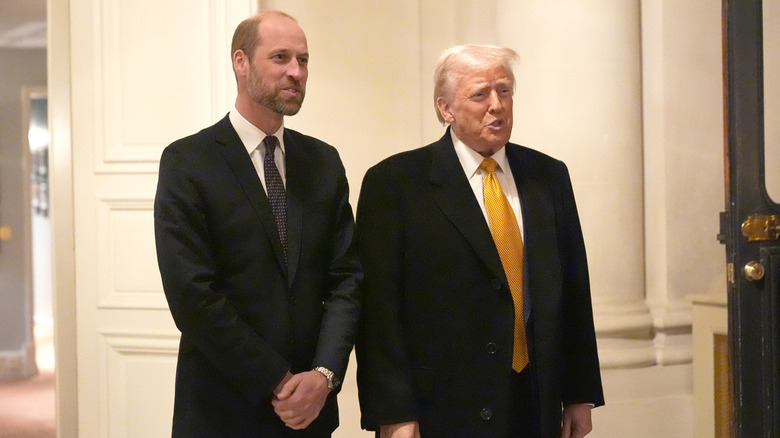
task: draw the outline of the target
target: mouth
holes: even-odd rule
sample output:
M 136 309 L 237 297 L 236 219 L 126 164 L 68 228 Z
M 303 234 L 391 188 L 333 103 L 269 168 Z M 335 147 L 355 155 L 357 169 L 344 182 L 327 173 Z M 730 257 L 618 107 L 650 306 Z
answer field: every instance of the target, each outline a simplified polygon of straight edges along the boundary
M 279 92 L 283 94 L 291 97 L 295 97 L 303 95 L 303 88 L 298 81 L 288 81 L 287 83 L 279 84 L 282 85 L 278 87 Z
M 296 87 L 289 87 L 287 88 L 283 88 L 280 90 L 284 93 L 294 95 L 299 95 L 302 93 L 300 89 Z
M 487 126 L 492 129 L 499 129 L 503 127 L 505 123 L 504 122 L 503 120 L 499 119 L 496 120 L 491 123 Z

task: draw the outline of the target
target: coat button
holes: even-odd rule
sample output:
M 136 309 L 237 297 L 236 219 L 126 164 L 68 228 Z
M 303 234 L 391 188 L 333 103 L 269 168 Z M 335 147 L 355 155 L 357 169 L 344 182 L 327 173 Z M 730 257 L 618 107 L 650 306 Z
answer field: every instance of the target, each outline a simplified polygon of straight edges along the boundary
M 481 410 L 480 415 L 481 418 L 486 421 L 490 420 L 492 417 L 492 410 L 488 408 L 485 408 Z
M 493 342 L 488 342 L 486 346 L 486 350 L 489 355 L 493 355 L 497 352 L 498 348 L 497 349 L 497 344 Z

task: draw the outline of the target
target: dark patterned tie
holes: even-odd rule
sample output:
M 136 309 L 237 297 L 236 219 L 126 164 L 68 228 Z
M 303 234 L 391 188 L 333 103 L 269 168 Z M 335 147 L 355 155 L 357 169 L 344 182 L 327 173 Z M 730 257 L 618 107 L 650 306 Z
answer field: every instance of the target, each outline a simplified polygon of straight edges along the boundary
M 274 152 L 279 143 L 275 136 L 268 136 L 263 140 L 266 150 L 263 162 L 267 195 L 274 215 L 286 262 L 287 240 L 287 205 L 285 188 L 279 171 L 274 160 Z

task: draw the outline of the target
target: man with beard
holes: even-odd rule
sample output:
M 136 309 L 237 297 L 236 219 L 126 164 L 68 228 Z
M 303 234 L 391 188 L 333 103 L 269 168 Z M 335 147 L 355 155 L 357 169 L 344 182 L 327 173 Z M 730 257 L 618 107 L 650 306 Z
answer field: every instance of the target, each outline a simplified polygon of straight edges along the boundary
M 344 168 L 333 146 L 283 127 L 283 118 L 297 113 L 304 99 L 309 54 L 305 34 L 293 18 L 279 11 L 264 11 L 241 22 L 232 39 L 232 62 L 239 92 L 233 109 L 219 123 L 169 145 L 162 154 L 154 215 L 158 262 L 169 307 L 181 335 L 177 369 L 173 426 L 173 437 L 329 437 L 338 424 L 336 398 L 354 340 L 360 307 L 357 287 L 362 275 L 353 243 L 354 224 Z

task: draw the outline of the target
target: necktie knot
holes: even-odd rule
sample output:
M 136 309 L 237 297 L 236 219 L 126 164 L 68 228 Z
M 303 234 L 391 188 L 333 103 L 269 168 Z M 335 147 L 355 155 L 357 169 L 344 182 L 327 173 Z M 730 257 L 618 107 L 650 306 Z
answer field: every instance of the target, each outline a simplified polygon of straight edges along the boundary
M 271 155 L 272 157 L 278 144 L 278 140 L 275 136 L 269 135 L 270 136 L 266 136 L 263 142 L 266 148 L 265 156 Z
M 480 169 L 488 173 L 493 172 L 498 168 L 498 164 L 494 159 L 490 158 L 485 158 L 480 165 L 479 168 Z

